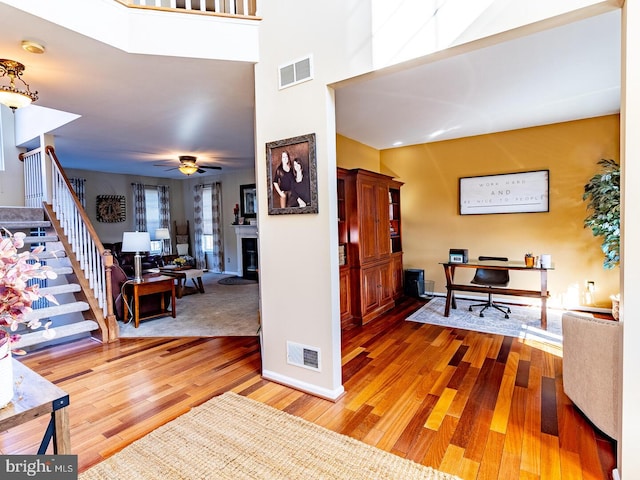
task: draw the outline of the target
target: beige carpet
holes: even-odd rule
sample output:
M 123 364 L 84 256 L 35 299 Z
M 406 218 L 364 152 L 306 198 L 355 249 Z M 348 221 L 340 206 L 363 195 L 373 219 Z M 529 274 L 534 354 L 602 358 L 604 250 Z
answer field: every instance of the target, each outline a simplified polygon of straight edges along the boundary
M 151 319 L 141 321 L 139 327 L 135 329 L 133 321 L 127 323 L 119 322 L 121 337 L 129 338 L 134 337 L 197 337 L 220 336 L 256 336 L 258 329 L 258 284 L 242 285 L 222 285 L 218 284 L 219 279 L 230 276 L 208 272 L 203 275 L 204 294 L 196 293 L 184 296 L 176 301 L 176 307 L 177 315 L 175 319 L 170 316 Z M 194 286 L 190 280 L 189 285 Z
M 228 392 L 211 400 L 157 429 L 106 460 L 79 475 L 79 480 L 118 480 L 227 479 L 232 480 L 255 479 L 315 480 L 320 479 L 371 480 L 375 479 L 402 480 L 420 479 L 437 480 L 452 480 L 457 478 L 373 447 L 354 439 L 325 429 L 307 421 L 234 393 Z

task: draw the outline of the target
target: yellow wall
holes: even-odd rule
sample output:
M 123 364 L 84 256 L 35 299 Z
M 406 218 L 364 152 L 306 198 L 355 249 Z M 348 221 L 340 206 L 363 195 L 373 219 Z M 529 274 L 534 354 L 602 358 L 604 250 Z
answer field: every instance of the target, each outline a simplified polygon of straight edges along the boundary
M 520 260 L 526 251 L 551 254 L 556 269 L 549 273 L 549 287 L 552 297 L 550 304 L 572 306 L 577 304 L 610 307 L 609 295 L 619 292 L 619 270 L 603 270 L 600 243 L 583 225 L 587 205 L 582 200 L 583 186 L 597 170 L 596 162 L 601 158 L 620 159 L 620 131 L 618 114 L 584 120 L 380 151 L 380 171 L 394 176 L 405 184 L 401 190 L 404 267 L 425 269 L 425 279 L 435 280 L 435 292 L 444 292 L 444 275 L 439 262 L 446 259 L 450 248 L 467 248 L 471 258 L 481 255 L 498 255 Z M 458 211 L 458 177 L 542 170 L 550 170 L 550 213 L 475 215 L 459 216 Z M 540 279 L 537 275 L 528 272 L 512 273 L 510 286 L 517 288 L 533 288 Z M 356 149 L 338 149 L 338 165 L 353 168 L 353 159 L 343 160 L 343 155 L 357 156 Z M 594 281 L 596 290 L 591 302 L 586 294 L 586 281 Z M 470 279 L 471 269 L 455 274 L 458 280 Z M 371 153 L 366 146 L 362 152 L 370 165 Z
M 336 141 L 337 163 L 338 166 L 346 169 L 361 168 L 376 172 L 380 172 L 380 151 L 378 150 L 341 135 L 337 135 Z

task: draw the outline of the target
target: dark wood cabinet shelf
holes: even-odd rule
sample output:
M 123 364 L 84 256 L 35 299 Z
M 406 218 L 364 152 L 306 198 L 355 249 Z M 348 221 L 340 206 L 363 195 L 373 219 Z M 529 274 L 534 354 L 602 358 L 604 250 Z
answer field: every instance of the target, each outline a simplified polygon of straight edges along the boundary
M 339 248 L 345 251 L 345 260 L 340 267 L 341 303 L 341 321 L 343 327 L 353 323 L 367 323 L 394 306 L 395 300 L 402 295 L 402 281 L 403 277 L 400 193 L 401 183 L 388 176 L 361 169 L 348 170 L 338 169 L 337 173 L 338 223 Z

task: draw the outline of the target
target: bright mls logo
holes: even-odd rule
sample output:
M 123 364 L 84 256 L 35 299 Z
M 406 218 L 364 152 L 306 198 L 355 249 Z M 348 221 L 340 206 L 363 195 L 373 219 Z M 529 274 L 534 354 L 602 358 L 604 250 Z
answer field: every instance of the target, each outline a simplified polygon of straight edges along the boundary
M 77 480 L 78 476 L 77 471 L 77 455 L 4 455 L 0 457 L 0 478 L 8 480 L 36 479 L 59 480 Z

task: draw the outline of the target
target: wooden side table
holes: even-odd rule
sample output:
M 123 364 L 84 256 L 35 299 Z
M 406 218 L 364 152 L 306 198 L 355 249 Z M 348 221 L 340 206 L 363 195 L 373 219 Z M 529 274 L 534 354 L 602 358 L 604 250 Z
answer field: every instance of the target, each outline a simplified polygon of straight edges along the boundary
M 161 294 L 160 311 L 143 317 L 140 316 L 140 305 L 139 298 L 142 296 L 159 293 L 171 292 L 170 311 L 172 317 L 176 318 L 176 294 L 174 282 L 174 277 L 162 275 L 156 276 L 143 277 L 141 282 L 130 282 L 126 283 L 123 293 L 124 307 L 124 318 L 127 319 L 129 312 L 129 296 L 128 292 L 131 291 L 133 298 L 133 312 L 135 328 L 138 328 L 140 320 L 154 318 L 167 315 L 169 311 L 168 307 L 165 303 L 165 297 Z
M 0 432 L 50 413 L 50 420 L 37 454 L 44 455 L 49 445 L 53 439 L 53 448 L 54 454 L 71 454 L 69 423 L 68 415 L 69 395 L 64 391 L 15 359 L 12 359 L 14 379 L 20 383 L 14 390 L 14 396 L 10 404 L 0 410 Z

